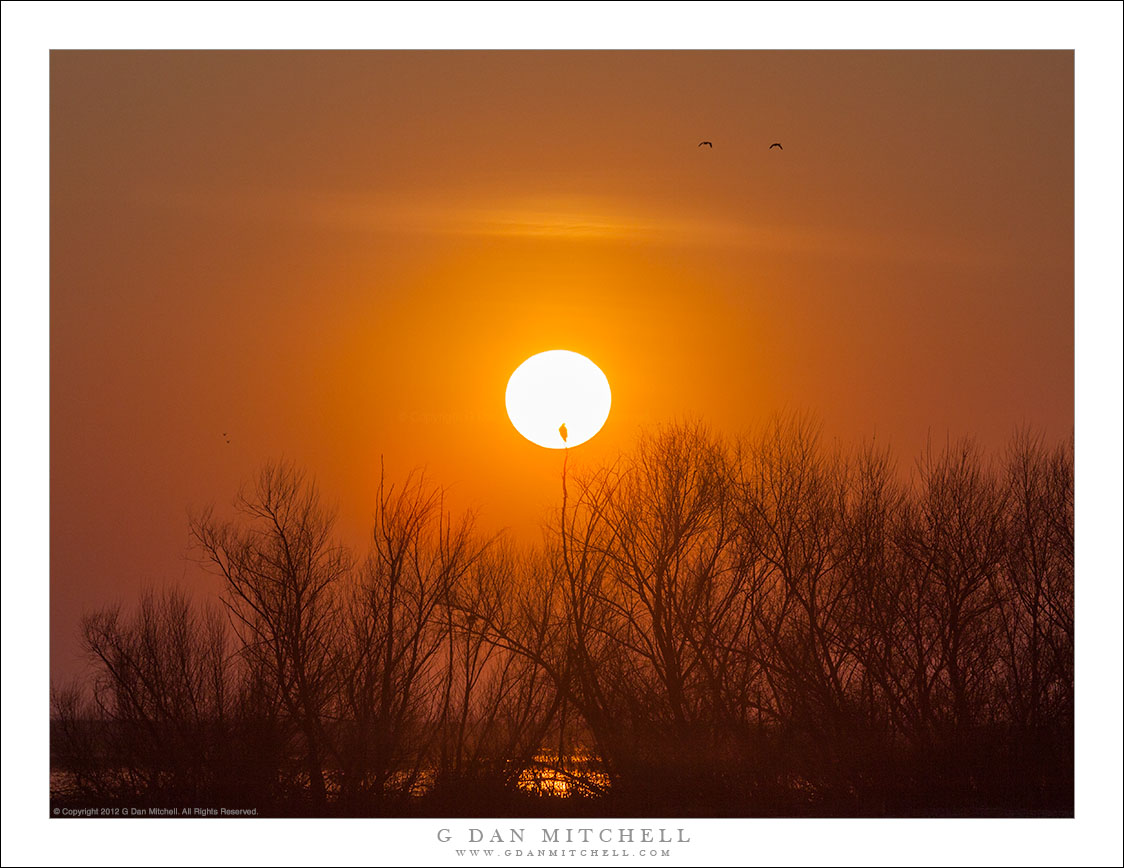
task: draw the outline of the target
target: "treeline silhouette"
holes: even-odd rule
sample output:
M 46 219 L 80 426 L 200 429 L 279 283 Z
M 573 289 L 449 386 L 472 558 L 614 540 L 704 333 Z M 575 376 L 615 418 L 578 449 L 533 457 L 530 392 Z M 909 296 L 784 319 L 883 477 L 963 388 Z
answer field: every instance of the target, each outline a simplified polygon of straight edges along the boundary
M 223 578 L 221 603 L 196 604 L 181 590 L 146 593 L 134 608 L 108 607 L 86 614 L 80 636 L 92 663 L 90 679 L 52 689 L 52 766 L 67 784 L 53 790 L 53 803 L 256 806 L 265 815 L 782 815 L 1071 815 L 1073 811 L 1073 439 L 1054 445 L 1024 431 L 998 456 L 986 456 L 970 440 L 925 450 L 907 475 L 873 442 L 850 450 L 825 445 L 815 422 L 787 415 L 745 439 L 724 440 L 697 424 L 675 424 L 650 432 L 614 464 L 562 477 L 562 499 L 540 546 L 519 548 L 445 509 L 442 490 L 418 474 L 378 488 L 369 552 L 361 559 L 336 541 L 333 516 L 312 482 L 291 464 L 269 464 L 238 496 L 233 520 L 206 511 L 190 521 L 200 557 Z

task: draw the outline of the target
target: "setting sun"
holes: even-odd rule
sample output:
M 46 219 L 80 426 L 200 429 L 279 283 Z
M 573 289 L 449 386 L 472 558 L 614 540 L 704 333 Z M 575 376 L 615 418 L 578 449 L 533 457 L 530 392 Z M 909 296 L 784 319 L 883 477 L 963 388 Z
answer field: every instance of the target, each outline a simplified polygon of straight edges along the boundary
M 546 448 L 561 449 L 578 445 L 588 440 L 600 431 L 608 416 L 611 403 L 611 391 L 606 377 L 597 365 L 581 354 L 565 350 L 553 350 L 534 355 L 522 363 L 509 378 L 506 393 L 506 408 L 513 425 L 527 439 Z

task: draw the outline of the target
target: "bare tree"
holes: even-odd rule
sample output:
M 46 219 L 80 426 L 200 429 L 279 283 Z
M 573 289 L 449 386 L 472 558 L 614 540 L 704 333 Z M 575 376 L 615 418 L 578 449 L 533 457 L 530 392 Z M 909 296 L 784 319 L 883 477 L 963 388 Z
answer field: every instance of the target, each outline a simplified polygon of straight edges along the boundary
M 776 418 L 752 441 L 740 505 L 743 529 L 756 559 L 764 563 L 767 577 L 764 603 L 753 626 L 757 645 L 767 656 L 763 662 L 764 674 L 776 702 L 777 713 L 792 724 L 819 735 L 837 735 L 848 722 L 852 681 L 859 673 L 849 642 L 850 592 L 845 573 L 840 567 L 848 548 L 842 520 L 847 489 L 846 468 L 838 454 L 824 455 L 818 424 L 806 417 L 791 415 Z
M 1073 551 L 1072 462 L 1068 444 L 1048 451 L 1041 437 L 1025 430 L 1016 433 L 1006 454 L 1007 539 L 1005 580 L 997 587 L 1004 613 L 1001 623 L 1004 638 L 1005 694 L 1011 722 L 1035 730 L 1049 722 L 1067 718 L 1066 709 L 1072 707 L 1073 660 Z
M 161 592 L 146 591 L 132 612 L 115 605 L 88 613 L 82 621 L 82 641 L 94 669 L 90 705 L 75 688 L 55 692 L 54 709 L 65 744 L 70 744 L 77 782 L 90 796 L 142 794 L 167 799 L 198 797 L 215 792 L 231 705 L 225 626 L 217 611 L 208 607 L 198 612 L 184 592 L 170 588 Z
M 493 635 L 490 626 L 505 621 L 503 610 L 526 577 L 518 568 L 531 569 L 509 546 L 496 541 L 481 554 L 454 590 L 444 616 L 446 637 L 442 660 L 445 672 L 437 770 L 440 782 L 484 788 L 514 788 L 537 757 L 546 738 L 555 704 L 550 681 L 536 663 L 511 649 Z
M 939 676 L 931 682 L 929 711 L 935 724 L 958 740 L 972 726 L 985 720 L 993 700 L 991 672 L 995 662 L 998 601 L 994 591 L 1005 552 L 1004 493 L 990 467 L 986 466 L 975 443 L 967 439 L 938 452 L 928 448 L 919 463 L 919 489 L 903 530 L 902 545 L 920 585 L 917 595 L 921 623 L 914 626 L 927 650 L 938 654 L 922 665 Z
M 265 465 L 252 485 L 243 486 L 235 502 L 237 519 L 220 522 L 209 509 L 191 520 L 191 531 L 206 560 L 225 580 L 223 599 L 235 621 L 244 655 L 274 692 L 285 713 L 302 735 L 310 791 L 315 804 L 326 803 L 325 762 L 331 750 L 331 736 L 324 723 L 337 687 L 338 671 L 335 641 L 339 627 L 339 611 L 335 589 L 351 568 L 351 554 L 334 540 L 335 513 L 323 506 L 316 485 L 290 464 L 280 463 Z
M 370 551 L 347 600 L 345 674 L 341 711 L 350 724 L 345 748 L 346 790 L 352 798 L 366 793 L 378 798 L 394 794 L 408 797 L 428 770 L 429 752 L 438 735 L 438 728 L 449 727 L 453 697 L 453 675 L 458 631 L 452 621 L 458 588 L 488 546 L 474 535 L 471 515 L 454 520 L 444 506 L 444 491 L 414 472 L 399 487 L 380 480 Z M 444 646 L 451 658 L 444 662 L 440 655 Z

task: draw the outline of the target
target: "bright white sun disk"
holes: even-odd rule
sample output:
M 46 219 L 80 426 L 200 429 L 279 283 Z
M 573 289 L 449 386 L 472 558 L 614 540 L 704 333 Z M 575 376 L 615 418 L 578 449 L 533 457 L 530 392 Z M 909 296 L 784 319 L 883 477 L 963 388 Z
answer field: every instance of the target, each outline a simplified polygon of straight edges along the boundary
M 507 412 L 515 428 L 527 439 L 546 448 L 561 449 L 578 445 L 593 437 L 602 428 L 610 411 L 611 393 L 608 381 L 603 372 L 585 356 L 566 350 L 551 350 L 530 357 L 517 368 L 509 380 L 506 392 Z M 566 425 L 567 436 L 564 441 L 559 429 Z

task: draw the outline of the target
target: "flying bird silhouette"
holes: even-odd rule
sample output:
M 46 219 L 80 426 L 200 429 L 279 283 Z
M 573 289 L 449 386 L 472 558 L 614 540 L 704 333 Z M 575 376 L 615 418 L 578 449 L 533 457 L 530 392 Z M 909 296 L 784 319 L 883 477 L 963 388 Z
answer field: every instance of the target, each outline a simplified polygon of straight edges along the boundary
M 699 143 L 698 147 L 707 146 L 707 147 L 712 149 L 713 147 L 712 143 L 709 141 L 703 141 Z
M 778 142 L 777 142 L 770 144 L 769 149 L 775 148 L 779 148 L 783 151 L 783 146 Z
M 568 432 L 565 423 L 562 423 L 559 428 L 558 431 L 564 442 L 567 442 L 568 438 Z

